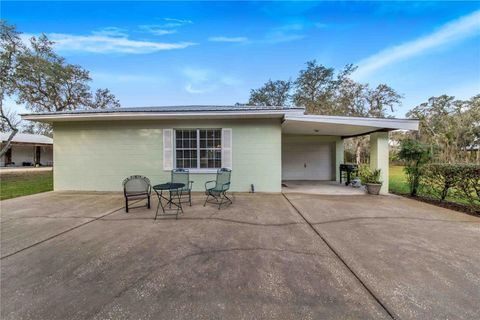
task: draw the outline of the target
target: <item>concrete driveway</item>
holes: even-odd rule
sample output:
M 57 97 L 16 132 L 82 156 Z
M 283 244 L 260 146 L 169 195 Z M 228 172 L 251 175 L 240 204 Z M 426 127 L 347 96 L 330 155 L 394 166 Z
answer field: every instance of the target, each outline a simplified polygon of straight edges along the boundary
M 479 318 L 480 282 L 480 259 L 478 249 L 480 237 L 480 219 L 406 199 L 394 197 L 289 195 L 273 194 L 235 194 L 233 206 L 220 211 L 210 206 L 202 207 L 203 196 L 195 194 L 193 207 L 186 207 L 184 215 L 178 220 L 169 218 L 153 221 L 154 209 L 136 209 L 127 214 L 122 210 L 123 198 L 117 194 L 89 194 L 45 193 L 1 202 L 1 319 L 8 319 L 255 319 L 281 318 L 286 319 L 374 319 L 447 318 L 466 319 Z

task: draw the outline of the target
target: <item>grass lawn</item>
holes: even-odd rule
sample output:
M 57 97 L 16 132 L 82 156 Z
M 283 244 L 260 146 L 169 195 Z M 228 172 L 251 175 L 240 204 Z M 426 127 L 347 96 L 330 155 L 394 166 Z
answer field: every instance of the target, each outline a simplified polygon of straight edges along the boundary
M 409 195 L 409 188 L 406 176 L 403 170 L 403 166 L 391 166 L 389 176 L 389 192 L 397 194 Z M 455 196 L 454 190 L 449 190 L 449 193 L 445 200 L 445 202 L 453 204 L 456 206 L 460 206 L 464 207 L 469 205 L 468 201 L 457 196 Z M 433 200 L 433 202 L 440 202 L 438 198 L 434 197 L 430 194 L 424 188 L 423 190 L 421 185 L 417 193 L 419 197 Z
M 51 191 L 53 190 L 53 173 L 50 169 L 49 171 L 25 171 L 0 173 L 0 200 L 3 200 L 42 192 Z
M 404 194 L 408 194 L 409 192 L 409 188 L 407 180 L 405 174 L 403 170 L 403 166 L 391 166 L 389 169 L 389 190 L 391 193 Z

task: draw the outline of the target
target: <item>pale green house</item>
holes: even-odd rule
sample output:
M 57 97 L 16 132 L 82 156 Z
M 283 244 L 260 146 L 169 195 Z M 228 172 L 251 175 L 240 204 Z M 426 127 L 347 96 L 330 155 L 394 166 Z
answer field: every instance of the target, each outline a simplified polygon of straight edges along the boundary
M 213 180 L 218 167 L 232 168 L 232 191 L 249 192 L 253 186 L 256 192 L 280 192 L 282 180 L 339 180 L 339 166 L 343 161 L 343 139 L 354 136 L 370 135 L 371 151 L 371 165 L 382 170 L 383 185 L 382 192 L 388 192 L 388 131 L 399 129 L 408 130 L 418 130 L 417 120 L 304 115 L 304 110 L 300 108 L 232 106 L 178 106 L 174 107 L 126 108 L 103 110 L 82 110 L 63 112 L 24 114 L 21 119 L 51 123 L 54 129 L 54 190 L 111 191 L 121 190 L 121 183 L 125 177 L 136 174 L 148 176 L 154 184 L 169 181 L 172 168 L 189 168 L 196 191 L 204 190 L 204 181 Z

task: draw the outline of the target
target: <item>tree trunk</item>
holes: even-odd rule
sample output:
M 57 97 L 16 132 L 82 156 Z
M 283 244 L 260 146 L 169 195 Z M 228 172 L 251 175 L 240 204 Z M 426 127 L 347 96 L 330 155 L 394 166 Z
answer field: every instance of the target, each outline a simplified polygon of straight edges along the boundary
M 360 164 L 361 162 L 361 146 L 359 142 L 357 142 L 356 149 L 356 164 Z
M 6 142 L 2 149 L 1 149 L 0 153 L 0 157 L 4 156 L 10 147 L 11 143 L 12 140 L 18 131 L 18 129 L 14 128 L 16 129 L 13 129 Z

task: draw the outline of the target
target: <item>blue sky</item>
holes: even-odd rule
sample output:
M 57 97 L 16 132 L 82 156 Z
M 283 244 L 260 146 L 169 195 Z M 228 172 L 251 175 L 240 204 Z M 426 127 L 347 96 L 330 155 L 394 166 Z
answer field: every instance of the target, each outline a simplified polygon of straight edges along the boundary
M 320 63 L 337 69 L 351 62 L 359 66 L 353 78 L 374 85 L 385 82 L 404 95 L 403 105 L 395 114 L 401 117 L 411 108 L 432 96 L 444 93 L 462 98 L 468 98 L 480 92 L 480 4 L 475 2 L 211 2 L 21 2 L 1 1 L 1 18 L 13 23 L 27 36 L 45 33 L 57 42 L 55 49 L 71 63 L 78 64 L 90 71 L 93 79 L 92 87 L 107 87 L 117 96 L 124 107 L 188 104 L 231 104 L 248 101 L 250 89 L 259 87 L 269 79 L 294 79 L 308 60 L 315 59 Z

